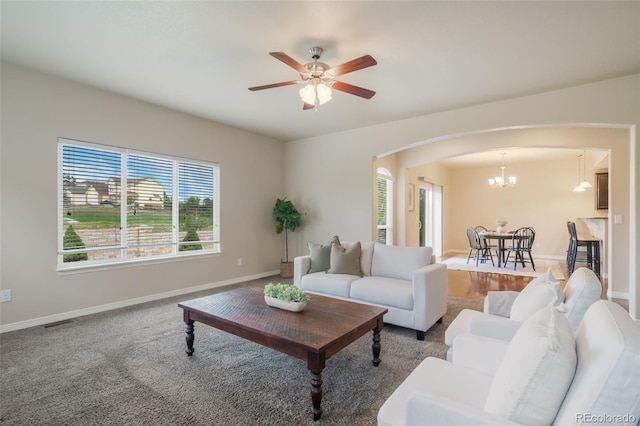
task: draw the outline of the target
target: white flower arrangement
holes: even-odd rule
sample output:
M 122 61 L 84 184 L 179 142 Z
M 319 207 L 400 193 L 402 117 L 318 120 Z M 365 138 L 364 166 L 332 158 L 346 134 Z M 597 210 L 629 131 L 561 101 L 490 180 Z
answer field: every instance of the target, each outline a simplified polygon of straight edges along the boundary
M 265 286 L 264 291 L 264 296 L 275 298 L 287 302 L 305 302 L 309 300 L 309 295 L 302 289 L 294 285 L 280 283 L 276 284 L 270 283 Z
M 508 221 L 501 219 L 497 220 L 496 221 L 497 226 L 502 227 L 507 226 L 505 225 L 509 222 Z

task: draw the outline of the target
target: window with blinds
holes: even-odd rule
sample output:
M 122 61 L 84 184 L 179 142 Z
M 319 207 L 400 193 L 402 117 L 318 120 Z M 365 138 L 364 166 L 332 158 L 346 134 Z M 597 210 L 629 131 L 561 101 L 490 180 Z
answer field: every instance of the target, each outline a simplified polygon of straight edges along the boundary
M 377 242 L 390 245 L 393 244 L 392 225 L 392 221 L 393 181 L 391 173 L 386 168 L 378 168 L 377 189 Z
M 58 139 L 58 268 L 66 269 L 87 265 L 118 263 L 136 260 L 220 252 L 219 233 L 219 167 L 215 164 L 94 144 L 66 139 Z

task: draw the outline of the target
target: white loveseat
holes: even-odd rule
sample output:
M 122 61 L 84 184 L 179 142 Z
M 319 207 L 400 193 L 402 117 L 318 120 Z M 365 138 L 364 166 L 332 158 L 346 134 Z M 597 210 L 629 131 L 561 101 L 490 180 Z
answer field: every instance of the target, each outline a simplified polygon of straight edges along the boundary
M 621 306 L 606 300 L 601 300 L 591 305 L 574 335 L 565 316 L 552 307 L 542 309 L 523 323 L 510 342 L 473 335 L 460 335 L 456 340 L 453 363 L 432 357 L 425 359 L 390 396 L 378 412 L 378 426 L 437 425 L 565 425 L 590 423 L 599 424 L 636 425 L 640 419 L 640 329 Z
M 355 244 L 360 244 L 359 273 L 332 273 L 331 268 L 327 271 L 309 272 L 311 265 L 311 255 L 295 257 L 294 262 L 294 284 L 310 293 L 385 307 L 388 311 L 384 318 L 385 323 L 391 324 L 416 330 L 418 339 L 423 340 L 426 332 L 434 323 L 440 322 L 447 310 L 447 272 L 446 265 L 435 262 L 431 247 L 408 247 L 390 246 L 372 242 L 358 243 L 341 242 L 348 251 Z

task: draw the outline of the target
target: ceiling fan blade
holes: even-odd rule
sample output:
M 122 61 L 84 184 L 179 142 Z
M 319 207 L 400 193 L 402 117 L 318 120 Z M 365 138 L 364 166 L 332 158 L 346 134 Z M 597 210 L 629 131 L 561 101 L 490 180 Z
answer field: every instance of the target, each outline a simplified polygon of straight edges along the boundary
M 377 64 L 377 62 L 374 58 L 369 55 L 366 55 L 359 58 L 350 61 L 332 68 L 328 72 L 335 76 L 338 76 L 352 72 L 361 69 L 372 66 Z
M 303 110 L 305 110 L 314 109 L 314 105 L 306 103 L 303 103 Z
M 267 89 L 285 86 L 297 84 L 299 82 L 297 81 L 285 81 L 287 82 L 283 82 L 266 85 L 261 86 L 251 87 L 249 89 L 250 91 L 254 91 Z
M 282 52 L 270 52 L 270 55 L 288 65 L 296 70 L 300 73 L 305 73 L 309 71 L 301 64 L 286 54 Z
M 372 98 L 377 92 L 370 90 L 339 81 L 334 81 L 331 87 L 334 89 L 368 99 Z

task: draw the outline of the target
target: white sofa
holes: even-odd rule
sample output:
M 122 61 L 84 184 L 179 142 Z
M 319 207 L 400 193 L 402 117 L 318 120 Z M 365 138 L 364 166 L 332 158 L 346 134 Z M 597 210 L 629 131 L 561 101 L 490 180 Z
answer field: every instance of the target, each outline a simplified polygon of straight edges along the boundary
M 390 396 L 378 412 L 378 426 L 435 425 L 565 425 L 590 423 L 599 424 L 636 425 L 640 419 L 640 329 L 621 306 L 606 300 L 601 300 L 591 305 L 574 335 L 565 316 L 552 307 L 542 309 L 523 323 L 510 342 L 472 335 L 460 335 L 456 340 L 453 363 L 432 357 L 425 359 Z
M 323 271 L 308 273 L 311 265 L 310 255 L 295 257 L 294 262 L 294 284 L 309 293 L 386 307 L 388 311 L 384 318 L 385 323 L 391 324 L 416 330 L 418 339 L 423 340 L 426 332 L 434 323 L 440 322 L 447 310 L 447 272 L 446 265 L 435 262 L 431 247 L 409 247 L 389 246 L 373 242 L 357 243 L 341 242 L 342 246 L 348 249 L 354 244 L 360 244 L 360 274 L 346 274 Z
M 452 361 L 452 348 L 457 335 L 467 333 L 509 341 L 521 325 L 524 319 L 548 303 L 555 304 L 563 303 L 563 309 L 571 327 L 575 331 L 578 327 L 585 313 L 590 306 L 601 298 L 602 292 L 602 286 L 600 281 L 593 271 L 587 268 L 579 268 L 571 275 L 558 299 L 555 293 L 560 286 L 554 288 L 555 279 L 549 271 L 544 275 L 530 282 L 522 292 L 508 291 L 490 291 L 484 299 L 484 312 L 467 309 L 462 310 L 445 331 L 445 344 L 450 347 L 447 356 L 447 360 Z M 513 315 L 516 308 L 519 308 L 518 317 Z M 547 286 L 535 286 L 542 283 Z

